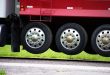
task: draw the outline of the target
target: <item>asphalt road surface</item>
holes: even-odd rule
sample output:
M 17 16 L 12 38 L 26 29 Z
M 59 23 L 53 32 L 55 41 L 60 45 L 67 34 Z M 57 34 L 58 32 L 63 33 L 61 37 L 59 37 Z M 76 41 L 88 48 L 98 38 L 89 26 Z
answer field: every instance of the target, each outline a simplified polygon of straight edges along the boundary
M 1 69 L 5 69 L 7 74 L 8 75 L 110 75 L 110 63 L 106 63 L 92 62 L 88 62 L 72 61 L 66 61 L 50 60 L 39 60 L 35 59 L 37 60 L 33 59 L 5 59 L 1 58 L 3 59 L 0 58 L 0 67 Z

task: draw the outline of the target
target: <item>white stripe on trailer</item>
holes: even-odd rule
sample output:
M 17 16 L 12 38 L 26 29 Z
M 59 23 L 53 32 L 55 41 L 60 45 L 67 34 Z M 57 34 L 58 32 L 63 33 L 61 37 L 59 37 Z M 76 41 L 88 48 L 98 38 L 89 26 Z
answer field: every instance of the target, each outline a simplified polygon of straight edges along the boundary
M 33 8 L 33 6 L 27 6 L 27 8 Z

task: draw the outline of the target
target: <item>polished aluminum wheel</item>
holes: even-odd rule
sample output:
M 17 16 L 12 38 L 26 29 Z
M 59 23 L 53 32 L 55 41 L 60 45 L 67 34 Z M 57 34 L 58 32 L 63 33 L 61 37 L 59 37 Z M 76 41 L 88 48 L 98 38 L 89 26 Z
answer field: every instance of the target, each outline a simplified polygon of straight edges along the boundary
M 40 48 L 42 45 L 43 47 L 43 45 L 45 41 L 45 35 L 43 31 L 44 30 L 42 30 L 39 28 L 32 28 L 28 30 L 25 36 L 25 38 L 26 42 L 29 47 L 33 48 L 37 49 L 35 48 Z
M 77 48 L 80 42 L 80 34 L 78 33 L 79 32 L 74 29 L 70 28 L 71 29 L 67 29 L 62 32 L 60 39 L 60 41 L 63 47 L 69 50 L 71 50 Z
M 96 39 L 96 43 L 99 49 L 103 51 L 110 51 L 110 30 L 104 30 L 102 31 L 98 34 Z

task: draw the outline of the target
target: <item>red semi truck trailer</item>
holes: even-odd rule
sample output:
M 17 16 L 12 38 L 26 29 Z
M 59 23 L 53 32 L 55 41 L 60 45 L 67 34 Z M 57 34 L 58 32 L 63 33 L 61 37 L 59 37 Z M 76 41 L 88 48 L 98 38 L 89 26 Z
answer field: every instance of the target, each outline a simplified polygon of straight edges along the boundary
M 90 54 L 98 54 L 106 57 L 110 57 L 110 0 L 17 0 L 20 4 L 19 9 L 20 7 L 19 14 L 19 15 L 13 12 L 14 6 L 11 6 L 14 4 L 14 0 L 12 0 L 9 2 L 7 2 L 8 0 L 1 0 L 1 5 L 3 1 L 5 1 L 3 7 L 2 5 L 2 9 L 0 9 L 2 12 L 4 9 L 4 12 L 0 13 L 0 40 L 0 46 L 3 47 L 4 45 L 11 44 L 11 48 L 13 52 L 20 52 L 20 45 L 23 45 L 23 48 L 27 50 L 29 52 L 35 54 L 43 53 L 44 52 L 50 48 L 55 51 L 58 52 L 62 52 L 69 55 L 73 55 L 78 54 L 84 50 L 86 52 Z M 2 15 L 4 13 L 8 13 L 4 15 L 6 16 L 5 17 L 1 17 L 1 13 Z M 6 6 L 9 5 L 6 9 L 5 5 Z

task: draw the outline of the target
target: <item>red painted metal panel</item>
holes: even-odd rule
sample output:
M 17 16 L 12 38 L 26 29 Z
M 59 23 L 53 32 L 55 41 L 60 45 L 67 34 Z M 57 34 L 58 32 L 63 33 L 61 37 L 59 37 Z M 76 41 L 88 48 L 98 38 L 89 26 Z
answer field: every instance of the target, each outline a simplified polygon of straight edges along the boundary
M 37 16 L 41 15 L 44 16 L 42 15 L 53 16 L 71 16 L 86 17 L 110 17 L 110 0 L 20 0 L 21 7 L 23 4 L 23 6 L 25 9 L 26 10 L 20 11 L 20 15 L 39 15 Z M 32 6 L 31 8 L 27 8 L 27 6 Z

